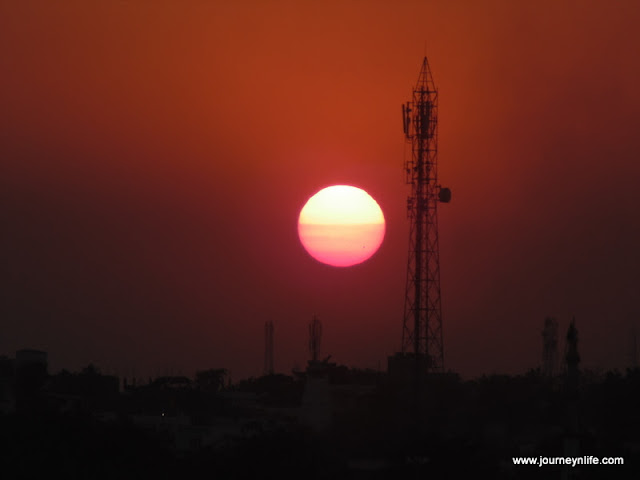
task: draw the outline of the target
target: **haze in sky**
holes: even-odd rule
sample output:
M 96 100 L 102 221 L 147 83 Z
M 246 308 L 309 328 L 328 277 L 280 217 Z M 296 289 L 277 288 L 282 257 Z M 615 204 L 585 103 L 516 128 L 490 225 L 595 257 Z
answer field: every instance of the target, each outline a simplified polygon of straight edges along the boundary
M 445 367 L 466 375 L 522 372 L 541 363 L 543 318 L 556 315 L 563 333 L 575 314 L 583 367 L 603 369 L 628 365 L 631 326 L 638 323 L 640 278 L 639 162 L 640 4 L 632 1 L 346 2 L 85 2 L 65 0 L 0 3 L 0 199 L 2 282 L 0 353 L 10 355 L 24 347 L 48 350 L 52 370 L 95 364 L 119 374 L 141 376 L 214 367 L 229 368 L 234 379 L 262 373 L 264 321 L 275 324 L 275 369 L 283 374 L 306 361 L 308 324 L 316 313 L 323 323 L 323 354 L 342 364 L 386 369 L 386 357 L 400 349 L 408 241 L 403 160 L 410 152 L 402 134 L 401 104 L 409 100 L 426 52 L 439 93 L 439 180 L 453 191 L 453 201 L 439 209 Z M 322 188 L 337 183 L 364 188 L 380 205 L 387 221 L 384 243 L 370 260 L 350 268 L 333 268 L 312 260 L 297 239 L 297 219 L 305 200 Z

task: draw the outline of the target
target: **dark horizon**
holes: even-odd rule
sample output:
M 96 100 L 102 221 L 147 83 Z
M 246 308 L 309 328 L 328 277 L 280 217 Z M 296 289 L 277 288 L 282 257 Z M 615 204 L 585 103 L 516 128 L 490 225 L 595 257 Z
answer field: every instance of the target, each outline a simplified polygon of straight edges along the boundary
M 121 385 L 132 381 L 142 385 L 156 381 L 161 378 L 178 377 L 186 377 L 193 380 L 202 372 L 209 370 L 224 370 L 226 379 L 234 385 L 250 380 L 274 375 L 294 377 L 313 361 L 313 353 L 309 350 L 304 361 L 283 369 L 275 368 L 275 359 L 273 372 L 265 372 L 264 356 L 261 372 L 242 377 L 233 376 L 233 371 L 223 364 L 217 365 L 199 365 L 193 370 L 187 371 L 169 365 L 145 371 L 138 370 L 135 366 L 122 370 L 90 362 L 77 368 L 62 367 L 49 368 L 51 355 L 55 358 L 55 353 L 26 347 L 13 352 L 0 352 L 0 359 L 17 360 L 19 353 L 26 354 L 46 355 L 48 376 L 54 376 L 63 373 L 75 374 L 89 370 L 103 375 L 116 377 Z M 568 325 L 566 331 L 556 330 L 555 347 L 551 349 L 554 360 L 545 362 L 544 340 L 542 339 L 544 328 L 541 328 L 541 354 L 538 363 L 522 371 L 508 373 L 504 372 L 480 372 L 474 376 L 467 376 L 446 367 L 442 373 L 446 375 L 454 375 L 464 381 L 472 381 L 494 377 L 520 377 L 533 375 L 543 377 L 562 378 L 567 374 L 566 370 L 568 339 L 572 326 L 576 324 L 575 317 Z M 630 337 L 629 360 L 625 366 L 609 368 L 579 366 L 580 373 L 589 383 L 613 375 L 628 375 L 639 368 L 640 352 L 637 343 L 637 337 Z M 379 374 L 385 376 L 390 375 L 389 358 L 375 366 L 367 366 L 351 365 L 341 362 L 325 350 L 321 350 L 322 357 L 333 362 L 341 368 Z M 405 355 L 399 350 L 391 355 Z M 556 320 L 555 317 L 547 317 L 544 322 L 549 319 Z M 412 356 L 413 352 L 407 351 L 406 355 Z M 578 345 L 581 336 L 578 329 Z M 267 355 L 264 349 L 263 355 Z M 310 327 L 311 322 L 306 326 Z
M 351 369 L 326 360 L 312 360 L 293 377 L 270 375 L 230 384 L 223 369 L 199 371 L 195 378 L 168 377 L 120 384 L 115 377 L 105 376 L 91 364 L 80 372 L 46 375 L 46 359 L 40 352 L 22 351 L 14 363 L 0 357 L 0 446 L 6 454 L 5 471 L 24 479 L 53 473 L 91 478 L 191 478 L 207 470 L 229 478 L 253 478 L 268 473 L 283 478 L 322 478 L 367 479 L 419 477 L 440 478 L 459 477 L 481 473 L 496 478 L 545 478 L 569 475 L 576 478 L 638 478 L 638 402 L 640 391 L 640 367 L 599 377 L 579 370 L 578 336 L 572 327 L 567 334 L 566 374 L 555 376 L 535 370 L 521 376 L 492 375 L 468 382 L 448 373 L 416 376 L 414 359 L 406 357 L 387 374 Z

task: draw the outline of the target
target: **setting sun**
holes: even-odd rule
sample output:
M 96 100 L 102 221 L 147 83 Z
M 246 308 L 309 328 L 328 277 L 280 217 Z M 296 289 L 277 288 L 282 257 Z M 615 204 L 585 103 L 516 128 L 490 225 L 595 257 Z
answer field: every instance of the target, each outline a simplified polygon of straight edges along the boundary
M 320 262 L 334 266 L 345 267 L 361 263 L 371 257 L 381 245 L 385 232 L 385 221 L 382 211 L 376 201 L 362 189 L 345 185 L 336 185 L 325 188 L 312 196 L 301 210 L 298 223 L 298 232 L 302 245 L 311 256 Z

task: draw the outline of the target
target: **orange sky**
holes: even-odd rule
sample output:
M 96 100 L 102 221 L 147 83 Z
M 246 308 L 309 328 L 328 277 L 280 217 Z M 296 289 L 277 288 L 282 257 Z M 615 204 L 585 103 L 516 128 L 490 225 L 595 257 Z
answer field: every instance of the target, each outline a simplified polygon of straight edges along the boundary
M 275 322 L 276 370 L 286 372 L 307 360 L 307 325 L 315 312 L 324 324 L 323 350 L 340 363 L 375 368 L 400 346 L 408 232 L 402 164 L 405 150 L 399 106 L 408 100 L 426 50 L 439 94 L 439 178 L 453 190 L 453 202 L 440 208 L 440 228 L 445 365 L 468 376 L 486 372 L 520 372 L 540 362 L 543 317 L 557 314 L 563 329 L 576 314 L 584 365 L 607 368 L 628 363 L 628 330 L 638 318 L 640 255 L 638 133 L 640 125 L 639 3 L 633 1 L 453 2 L 438 1 L 242 2 L 91 2 L 65 1 L 0 2 L 0 174 L 3 278 L 1 354 L 25 347 L 49 350 L 52 368 L 77 368 L 91 362 L 123 374 L 228 367 L 236 378 L 262 372 L 263 323 Z M 309 195 L 330 184 L 351 184 L 367 190 L 382 207 L 388 227 L 381 250 L 369 261 L 347 270 L 326 267 L 310 260 L 297 239 L 296 218 Z

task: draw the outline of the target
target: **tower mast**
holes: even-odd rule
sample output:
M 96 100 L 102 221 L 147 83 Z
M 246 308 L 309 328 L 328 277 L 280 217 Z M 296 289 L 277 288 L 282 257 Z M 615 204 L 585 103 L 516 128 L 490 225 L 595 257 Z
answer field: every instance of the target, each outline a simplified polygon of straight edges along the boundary
M 313 363 L 319 360 L 320 349 L 320 345 L 322 333 L 322 326 L 320 321 L 314 314 L 312 321 L 309 325 L 309 349 Z
M 402 343 L 402 354 L 413 353 L 418 361 L 423 360 L 426 372 L 444 372 L 444 364 L 441 303 L 437 207 L 439 202 L 448 203 L 451 198 L 451 191 L 438 185 L 437 166 L 437 139 L 438 93 L 432 77 L 427 58 L 425 57 L 411 100 L 402 106 L 404 131 L 407 142 L 412 145 L 411 157 L 405 163 L 406 182 L 411 185 L 411 193 L 407 201 L 408 216 L 410 220 L 410 231 Z

